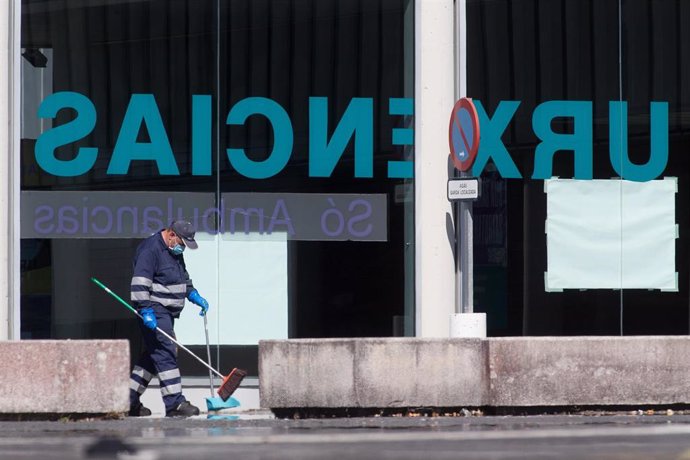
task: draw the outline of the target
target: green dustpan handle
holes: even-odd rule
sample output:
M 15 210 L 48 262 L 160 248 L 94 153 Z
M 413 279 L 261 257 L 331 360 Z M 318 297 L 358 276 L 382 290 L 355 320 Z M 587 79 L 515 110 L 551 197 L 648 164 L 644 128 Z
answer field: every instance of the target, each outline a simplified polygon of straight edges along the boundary
M 141 315 L 130 305 L 115 293 L 97 279 L 94 277 L 92 277 L 91 280 L 92 281 L 112 296 L 116 299 L 131 311 L 135 314 L 141 318 Z

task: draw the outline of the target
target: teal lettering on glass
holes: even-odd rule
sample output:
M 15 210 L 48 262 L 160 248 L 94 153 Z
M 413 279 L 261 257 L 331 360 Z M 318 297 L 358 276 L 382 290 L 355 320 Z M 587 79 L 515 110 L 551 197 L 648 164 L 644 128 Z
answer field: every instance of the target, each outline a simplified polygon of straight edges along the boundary
M 476 108 L 479 120 L 481 136 L 478 153 L 472 168 L 472 174 L 478 178 L 490 158 L 492 159 L 500 175 L 504 178 L 522 178 L 521 174 L 511 157 L 504 144 L 501 138 L 504 132 L 520 104 L 520 101 L 501 101 L 494 112 L 493 117 L 489 118 L 480 101 L 476 99 L 472 99 Z
M 272 151 L 265 161 L 253 161 L 248 158 L 244 149 L 236 148 L 230 148 L 226 149 L 229 161 L 238 172 L 246 177 L 254 179 L 262 179 L 272 177 L 281 171 L 289 160 L 293 146 L 293 133 L 291 121 L 286 111 L 276 102 L 270 99 L 261 97 L 252 97 L 243 99 L 233 106 L 229 112 L 226 121 L 226 125 L 243 125 L 248 118 L 253 115 L 261 115 L 267 118 L 273 128 L 274 145 Z
M 641 182 L 652 180 L 662 174 L 666 167 L 668 160 L 669 139 L 668 134 L 668 102 L 650 102 L 650 109 L 650 141 L 651 147 L 650 159 L 646 164 L 640 165 L 632 163 L 629 158 L 628 143 L 627 102 L 609 101 L 609 142 L 610 148 L 609 152 L 611 164 L 616 172 L 624 179 Z
M 192 175 L 203 175 L 207 176 L 212 174 L 212 97 L 209 95 L 192 95 Z
M 69 122 L 46 131 L 39 136 L 35 145 L 35 158 L 39 166 L 48 173 L 56 176 L 69 177 L 77 176 L 87 172 L 94 166 L 99 149 L 92 147 L 80 147 L 72 160 L 60 160 L 55 157 L 55 150 L 59 147 L 75 142 L 90 134 L 96 124 L 97 116 L 95 107 L 89 98 L 76 92 L 57 92 L 46 97 L 39 106 L 37 114 L 39 118 L 55 118 L 58 112 L 63 109 L 73 109 L 76 113 L 76 117 Z
M 127 174 L 132 160 L 147 160 L 156 162 L 160 175 L 180 175 L 158 107 L 153 94 L 133 94 L 128 105 L 107 172 L 109 174 Z M 150 142 L 137 142 L 137 138 L 143 124 L 149 133 Z
M 389 98 L 389 115 L 414 115 L 414 98 Z
M 373 98 L 353 98 L 336 127 L 329 142 L 328 137 L 328 99 L 324 97 L 309 97 L 309 177 L 330 177 L 351 138 L 354 137 L 354 155 L 355 177 L 362 178 L 368 178 L 373 177 Z
M 411 98 L 389 98 L 389 114 L 394 115 L 409 116 L 410 118 L 404 119 L 404 123 L 411 125 L 412 121 L 411 117 L 414 113 L 414 100 Z M 388 163 L 388 178 L 394 178 L 411 179 L 414 175 L 414 165 L 412 160 L 390 160 Z M 414 131 L 412 127 L 406 128 L 392 128 L 392 145 L 408 145 L 412 146 L 414 143 Z M 411 156 L 411 149 L 405 149 L 404 151 L 407 156 Z
M 532 179 L 547 179 L 552 177 L 553 156 L 558 151 L 573 151 L 574 157 L 574 179 L 593 179 L 593 150 L 592 101 L 548 101 L 537 106 L 534 111 L 532 119 L 533 131 L 541 141 L 535 150 L 534 169 Z M 551 128 L 552 121 L 559 117 L 569 117 L 573 119 L 573 133 L 555 133 Z

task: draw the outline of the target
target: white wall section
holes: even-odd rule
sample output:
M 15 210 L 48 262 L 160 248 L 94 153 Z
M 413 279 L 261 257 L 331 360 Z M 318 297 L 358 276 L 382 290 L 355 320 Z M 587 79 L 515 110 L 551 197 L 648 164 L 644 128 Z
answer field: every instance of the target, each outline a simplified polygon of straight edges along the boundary
M 0 341 L 19 337 L 19 320 L 15 309 L 13 292 L 18 284 L 17 276 L 19 272 L 18 260 L 19 242 L 15 240 L 18 224 L 15 220 L 14 205 L 19 196 L 14 190 L 19 173 L 18 168 L 18 146 L 16 142 L 18 138 L 15 123 L 18 106 L 18 66 L 14 65 L 19 53 L 19 26 L 15 27 L 19 20 L 19 0 L 7 2 L 0 12 L 0 68 L 9 69 L 0 73 L 0 235 L 4 236 L 0 241 Z
M 447 127 L 454 100 L 455 79 L 454 70 L 454 2 L 450 0 L 416 0 L 415 5 L 415 63 L 415 222 L 416 234 L 415 239 L 416 337 L 447 337 L 449 333 L 449 317 L 454 311 L 454 265 L 452 245 L 448 235 L 453 235 L 451 206 L 446 197 L 446 185 L 448 177 L 448 157 L 449 153 Z

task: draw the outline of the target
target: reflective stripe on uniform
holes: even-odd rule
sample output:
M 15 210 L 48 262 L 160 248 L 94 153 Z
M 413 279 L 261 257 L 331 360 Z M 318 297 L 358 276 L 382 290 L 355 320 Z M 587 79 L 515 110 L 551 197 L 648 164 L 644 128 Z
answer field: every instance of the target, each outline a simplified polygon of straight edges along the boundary
M 153 374 L 151 373 L 139 366 L 135 366 L 132 371 L 132 374 L 136 375 L 140 377 L 147 382 L 151 380 L 153 376 Z
M 181 393 L 182 391 L 182 385 L 180 384 L 175 384 L 173 385 L 165 386 L 161 386 L 160 390 L 162 395 L 165 396 L 173 394 Z
M 134 276 L 131 281 L 131 285 L 134 286 L 141 286 L 150 287 L 152 284 L 152 280 L 148 278 L 139 276 Z
M 159 380 L 164 381 L 170 380 L 176 378 L 180 378 L 181 376 L 180 372 L 178 368 L 177 368 L 166 371 L 158 372 L 158 376 Z
M 147 291 L 132 291 L 131 294 L 131 300 L 136 301 L 148 301 L 151 297 L 149 292 Z
M 141 395 L 146 390 L 146 386 L 142 385 L 138 382 L 134 380 L 130 379 L 129 388 L 137 393 Z
M 184 298 L 176 299 L 163 298 L 153 295 L 151 295 L 149 299 L 154 302 L 156 302 L 163 306 L 167 307 L 171 306 L 180 308 L 184 307 L 184 303 L 185 299 Z
M 187 288 L 187 284 L 175 284 L 166 286 L 158 283 L 153 283 L 151 287 L 153 292 L 157 293 L 168 294 L 186 294 Z

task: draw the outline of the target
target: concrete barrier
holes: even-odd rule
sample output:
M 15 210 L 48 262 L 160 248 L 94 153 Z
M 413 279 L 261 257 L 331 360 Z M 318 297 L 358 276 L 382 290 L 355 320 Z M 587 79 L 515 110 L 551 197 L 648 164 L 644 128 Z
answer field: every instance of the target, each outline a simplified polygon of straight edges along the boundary
M 0 414 L 105 414 L 126 412 L 129 407 L 128 396 L 130 357 L 129 342 L 125 340 L 31 340 L 27 341 L 0 341 L 0 354 L 2 361 L 0 368 Z
M 489 356 L 491 404 L 495 406 L 554 406 L 595 405 L 599 406 L 618 405 L 665 405 L 690 403 L 690 338 L 682 336 L 638 336 L 634 337 L 520 337 L 491 339 Z
M 486 367 L 487 355 L 486 343 L 479 339 L 423 339 L 392 338 L 388 339 L 350 339 L 261 341 L 259 345 L 259 379 L 261 407 L 273 408 L 310 407 L 339 408 L 358 407 L 367 408 L 384 407 L 437 406 L 441 407 L 466 405 L 481 406 L 487 403 Z
M 259 378 L 261 406 L 267 408 L 380 408 L 403 407 L 468 407 L 609 406 L 688 404 L 690 400 L 690 338 L 677 336 L 641 337 L 526 337 L 479 339 L 426 339 L 404 338 L 260 341 L 259 346 Z

